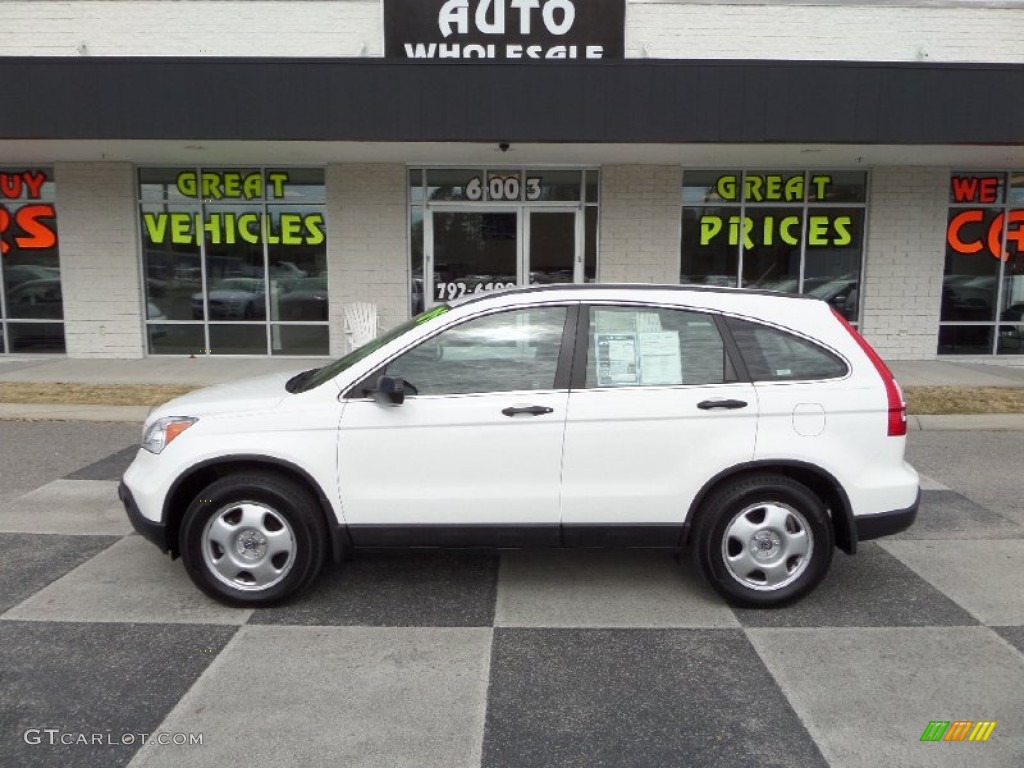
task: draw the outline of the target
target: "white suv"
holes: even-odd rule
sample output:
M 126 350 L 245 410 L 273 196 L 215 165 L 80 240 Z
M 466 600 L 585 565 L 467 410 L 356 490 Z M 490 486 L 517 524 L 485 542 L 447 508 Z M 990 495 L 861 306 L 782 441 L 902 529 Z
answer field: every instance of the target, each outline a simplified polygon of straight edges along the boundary
M 172 556 L 181 555 L 190 577 L 207 594 L 227 602 L 253 606 L 280 601 L 308 586 L 328 558 L 338 561 L 352 549 L 368 547 L 682 547 L 690 541 L 703 573 L 718 592 L 735 605 L 778 605 L 807 594 L 826 574 L 835 546 L 852 555 L 860 541 L 904 530 L 913 522 L 920 499 L 918 475 L 905 461 L 906 410 L 901 391 L 884 363 L 848 323 L 821 300 L 762 291 L 647 285 L 587 285 L 515 289 L 434 308 L 327 366 L 293 375 L 272 375 L 194 392 L 156 409 L 145 424 L 143 445 L 121 484 L 121 497 L 136 529 Z

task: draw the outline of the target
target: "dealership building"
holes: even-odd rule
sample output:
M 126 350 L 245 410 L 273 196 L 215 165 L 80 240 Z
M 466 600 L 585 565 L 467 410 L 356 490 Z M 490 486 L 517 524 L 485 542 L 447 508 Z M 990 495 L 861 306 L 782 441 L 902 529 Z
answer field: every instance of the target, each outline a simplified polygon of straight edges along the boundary
M 154 355 L 338 356 L 350 348 L 357 316 L 383 330 L 443 301 L 513 285 L 577 282 L 656 282 L 768 288 L 817 295 L 846 317 L 889 359 L 964 359 L 1024 363 L 1024 3 L 995 0 L 323 0 L 8 0 L 0 7 L 0 353 L 132 358 Z

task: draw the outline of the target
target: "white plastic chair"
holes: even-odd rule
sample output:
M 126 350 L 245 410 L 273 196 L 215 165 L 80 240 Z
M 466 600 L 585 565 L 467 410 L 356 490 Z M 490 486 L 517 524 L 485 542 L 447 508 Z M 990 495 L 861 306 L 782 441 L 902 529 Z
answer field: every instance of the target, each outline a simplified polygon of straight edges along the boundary
M 349 338 L 349 349 L 356 349 L 373 340 L 379 334 L 379 318 L 376 304 L 365 302 L 354 302 L 344 306 L 345 332 Z

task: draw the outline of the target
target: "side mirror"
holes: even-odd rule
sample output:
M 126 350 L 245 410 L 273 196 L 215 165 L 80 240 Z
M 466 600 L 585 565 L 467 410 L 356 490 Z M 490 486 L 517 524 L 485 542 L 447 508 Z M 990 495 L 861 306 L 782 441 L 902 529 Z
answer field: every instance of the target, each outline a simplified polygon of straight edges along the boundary
M 375 387 L 370 394 L 374 401 L 382 405 L 400 405 L 404 402 L 405 396 L 405 381 L 400 377 L 391 377 L 384 375 L 379 378 Z

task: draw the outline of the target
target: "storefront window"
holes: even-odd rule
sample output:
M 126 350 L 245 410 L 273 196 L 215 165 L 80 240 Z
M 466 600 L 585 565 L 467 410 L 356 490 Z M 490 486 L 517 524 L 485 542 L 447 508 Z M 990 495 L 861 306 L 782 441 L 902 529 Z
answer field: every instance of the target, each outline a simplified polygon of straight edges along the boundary
M 746 287 L 812 294 L 827 301 L 853 323 L 859 319 L 861 267 L 863 259 L 867 179 L 865 172 L 778 170 L 756 171 L 724 170 L 684 171 L 682 193 L 681 283 Z
M 326 263 L 325 190 L 322 169 L 241 168 L 185 169 L 152 168 L 139 170 L 140 204 L 149 352 L 155 354 L 327 355 L 329 310 Z
M 48 168 L 0 168 L 0 295 L 0 353 L 64 353 L 65 346 L 57 219 L 54 197 L 53 171 Z
M 938 353 L 945 354 L 1024 354 L 1024 172 L 955 172 L 951 175 Z

